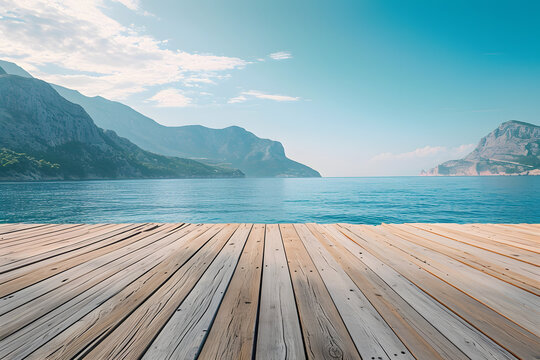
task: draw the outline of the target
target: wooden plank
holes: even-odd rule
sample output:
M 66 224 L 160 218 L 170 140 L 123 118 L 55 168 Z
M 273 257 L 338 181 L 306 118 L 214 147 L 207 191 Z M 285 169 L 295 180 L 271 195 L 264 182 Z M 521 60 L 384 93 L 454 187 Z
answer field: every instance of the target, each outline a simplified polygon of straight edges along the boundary
M 28 250 L 34 249 L 46 245 L 50 245 L 59 242 L 63 242 L 82 234 L 87 234 L 98 229 L 109 228 L 119 226 L 115 224 L 95 224 L 91 225 L 59 225 L 58 227 L 64 228 L 51 234 L 47 234 L 40 236 L 33 236 L 20 240 L 13 240 L 1 245 L 4 254 L 17 253 L 23 253 Z
M 398 286 L 391 282 L 387 283 L 382 279 L 365 263 L 337 240 L 331 233 L 337 230 L 319 225 L 311 224 L 307 226 L 342 267 L 384 319 L 414 356 L 418 360 L 448 359 L 461 360 L 469 359 L 464 353 L 436 328 L 430 323 L 394 290 L 392 286 Z M 357 250 L 352 242 L 345 240 L 353 252 Z M 395 357 L 400 356 L 400 352 L 394 353 Z M 344 236 L 338 232 L 338 238 Z M 352 319 L 359 320 L 354 315 Z M 443 315 L 440 320 L 445 320 Z
M 394 247 L 372 227 L 364 226 L 343 225 L 343 229 L 353 231 L 346 233 L 355 241 L 363 242 L 366 246 L 377 258 L 395 269 L 409 281 L 474 327 L 478 332 L 487 336 L 497 344 L 520 358 L 534 358 L 540 355 L 540 350 L 537 345 L 540 339 L 536 336 L 452 286 L 412 263 L 403 256 L 403 251 Z M 474 353 L 474 349 L 480 349 L 487 350 L 490 358 L 504 357 L 504 353 L 495 346 L 491 346 L 484 340 L 483 345 L 474 345 L 471 349 L 469 345 L 461 343 L 459 348 L 468 349 L 467 354 Z M 483 341 L 477 337 L 471 344 Z M 433 319 L 432 324 L 438 328 L 437 320 Z
M 256 359 L 278 360 L 283 359 L 305 359 L 305 353 L 296 305 L 285 252 L 283 245 L 279 228 L 277 224 L 266 225 L 263 274 L 262 278 L 260 306 L 259 310 L 258 333 L 256 351 Z
M 132 312 L 148 299 L 158 289 L 173 277 L 176 272 L 185 265 L 196 252 L 205 250 L 207 244 L 224 226 L 216 225 L 199 236 L 185 243 L 185 246 L 173 248 L 170 255 L 149 272 L 146 273 L 99 306 L 47 343 L 32 354 L 30 358 L 39 359 L 63 359 L 72 358 L 91 347 L 97 340 L 105 337 Z
M 43 280 L 32 285 L 21 289 L 16 292 L 3 296 L 0 300 L 0 316 L 25 304 L 39 297 L 50 293 L 60 287 L 73 287 L 81 289 L 90 287 L 95 283 L 115 272 L 119 268 L 128 264 L 132 261 L 138 261 L 136 260 L 145 254 L 137 251 L 154 243 L 159 244 L 167 235 L 166 230 L 174 228 L 174 224 L 168 224 L 161 227 L 159 231 L 155 232 L 132 244 L 127 245 L 110 253 L 95 259 L 80 264 Z M 3 293 L 9 292 L 11 288 L 1 286 L 0 289 Z
M 48 224 L 31 224 L 19 223 L 15 224 L 5 223 L 6 224 L 1 224 L 2 226 L 0 230 L 0 242 L 3 240 L 1 235 L 5 235 L 11 233 L 23 231 L 33 229 L 47 225 Z
M 438 330 L 467 355 L 470 359 L 515 359 L 511 354 L 466 322 L 462 318 L 441 303 L 429 293 L 423 290 L 427 287 L 421 288 L 408 279 L 409 271 L 413 272 L 423 284 L 429 285 L 430 276 L 421 272 L 417 273 L 411 264 L 402 258 L 380 246 L 376 237 L 371 239 L 369 234 L 358 235 L 350 230 L 345 223 L 340 225 L 323 225 L 332 235 L 339 242 L 364 263 L 383 280 L 392 287 L 392 289 Z
M 41 317 L 30 314 L 34 321 L 0 341 L 0 358 L 20 358 L 25 357 L 37 349 L 69 327 L 74 323 L 118 293 L 128 285 L 156 267 L 160 263 L 175 253 L 175 249 L 181 249 L 194 237 L 190 236 L 177 236 L 171 243 L 163 247 L 158 247 L 152 251 L 147 252 L 143 258 L 102 281 L 86 291 L 63 303 L 54 298 L 48 298 L 44 301 L 56 303 L 56 307 L 51 309 Z M 8 325 L 7 331 L 13 329 L 12 320 Z M 34 307 L 32 311 L 37 312 L 41 310 Z
M 132 265 L 160 247 L 164 247 L 176 242 L 178 238 L 192 232 L 204 232 L 209 226 L 188 227 L 177 233 L 158 232 L 153 236 L 149 236 L 138 242 L 129 245 L 99 258 L 80 265 L 2 298 L 10 301 L 0 301 L 0 319 L 13 318 L 14 324 L 22 326 L 32 320 L 32 316 L 46 313 L 50 307 L 55 307 L 58 302 L 62 303 L 86 291 L 102 281 L 114 275 L 119 271 Z M 8 321 L 4 320 L 6 325 L 0 329 L 0 339 L 5 331 L 9 333 Z M 32 304 L 40 304 L 34 310 Z M 31 309 L 35 312 L 28 312 L 24 309 Z M 14 308 L 16 311 L 8 315 Z
M 243 248 L 250 232 L 252 225 L 248 224 L 242 224 L 222 250 L 191 292 L 172 316 L 145 353 L 143 359 L 169 358 L 196 359 L 206 336 L 232 276 Z
M 40 261 L 46 260 L 57 256 L 80 250 L 90 245 L 103 241 L 103 237 L 99 236 L 90 235 L 80 241 L 58 248 L 43 252 L 43 251 L 36 250 L 33 255 L 10 263 L 0 267 L 0 275 Z M 130 224 L 132 225 L 118 225 L 112 232 L 123 231 L 127 231 L 136 227 L 137 225 Z
M 503 255 L 521 261 L 528 263 L 535 266 L 539 266 L 538 262 L 538 258 L 536 254 L 533 254 L 528 251 L 516 248 L 515 247 L 499 243 L 495 243 L 487 239 L 460 231 L 452 229 L 448 229 L 439 225 L 427 224 L 410 224 L 416 227 L 449 238 L 453 240 L 461 242 Z
M 126 318 L 107 336 L 93 348 L 89 345 L 81 355 L 89 359 L 140 359 L 144 353 L 159 332 L 164 326 L 196 284 L 234 232 L 238 228 L 238 224 L 229 224 L 219 231 L 204 248 L 195 255 L 145 302 Z M 219 225 L 214 225 L 213 230 Z
M 42 224 L 42 226 L 30 227 L 23 229 L 17 228 L 16 231 L 10 231 L 0 235 L 0 239 L 2 242 L 2 244 L 7 241 L 19 238 L 25 238 L 29 235 L 31 236 L 36 233 L 41 233 L 49 231 L 54 231 L 54 228 L 58 228 L 59 224 Z
M 525 234 L 534 235 L 532 239 L 534 241 L 538 243 L 540 242 L 540 226 L 537 224 L 494 224 L 491 226 L 496 227 L 502 227 L 521 234 L 523 233 Z
M 10 263 L 22 260 L 32 256 L 50 251 L 70 245 L 81 241 L 96 234 L 98 235 L 102 233 L 111 231 L 122 226 L 120 225 L 110 224 L 112 225 L 100 225 L 84 226 L 73 229 L 67 229 L 58 233 L 53 236 L 48 236 L 41 239 L 29 239 L 27 243 L 19 244 L 3 249 L 3 256 L 0 264 L 4 266 Z
M 253 226 L 231 281 L 220 306 L 210 331 L 198 358 L 203 359 L 252 359 L 253 354 L 260 286 L 262 270 L 265 230 L 265 225 L 257 224 Z
M 509 283 L 533 294 L 540 296 L 540 270 L 532 265 L 519 261 L 491 252 L 449 239 L 405 224 L 406 225 L 385 225 L 384 227 L 393 233 L 425 247 L 444 254 L 471 267 Z
M 326 250 L 318 238 L 303 224 L 296 224 L 294 227 L 325 284 L 328 291 L 360 354 L 363 359 L 375 358 L 380 359 L 415 359 L 361 291 L 338 263 Z
M 535 319 L 540 319 L 540 301 L 539 297 L 482 272 L 471 268 L 445 255 L 419 245 L 403 237 L 394 235 L 384 227 L 378 227 L 378 231 L 393 246 L 404 251 L 404 256 L 408 254 L 411 262 L 424 269 L 473 298 L 536 335 L 540 336 L 540 329 Z
M 17 291 L 86 262 L 92 260 L 142 239 L 150 235 L 149 230 L 156 231 L 156 229 L 164 230 L 166 227 L 154 225 L 141 225 L 127 231 L 120 229 L 114 233 L 109 238 L 110 233 L 105 235 L 106 243 L 98 242 L 82 249 L 74 254 L 68 253 L 29 265 L 4 274 L 0 275 L 0 297 L 4 297 Z
M 370 226 L 332 225 L 282 225 L 283 241 L 278 225 L 257 225 L 244 231 L 243 243 L 238 244 L 239 225 L 160 225 L 153 229 L 154 224 L 0 224 L 0 262 L 8 262 L 0 279 L 0 358 L 112 358 L 116 359 L 153 358 L 152 347 L 160 337 L 166 337 L 171 345 L 162 350 L 170 357 L 284 359 L 326 358 L 333 354 L 338 358 L 396 358 L 412 356 L 417 359 L 481 359 L 540 358 L 539 338 L 535 319 L 539 317 L 539 268 L 538 254 L 540 226 L 536 224 L 426 224 Z M 443 235 L 424 230 L 423 226 L 438 229 Z
M 280 228 L 282 234 L 283 242 L 290 269 L 293 286 L 306 349 L 307 357 L 311 359 L 360 359 L 360 356 L 334 303 L 321 277 L 293 226 L 281 223 Z
M 507 231 L 504 229 L 498 229 L 494 230 L 490 227 L 486 227 L 478 224 L 466 224 L 455 227 L 456 229 L 488 239 L 497 242 L 515 247 L 521 249 L 530 251 L 535 253 L 540 254 L 540 244 L 535 241 L 527 239 L 529 235 L 516 236 L 516 232 Z
M 480 228 L 485 231 L 488 231 L 492 233 L 501 233 L 510 236 L 515 239 L 524 240 L 528 242 L 533 244 L 538 247 L 540 244 L 540 230 L 534 227 L 529 227 L 524 225 L 516 224 L 467 224 Z
M 0 248 L 5 248 L 21 242 L 31 241 L 32 239 L 39 238 L 39 239 L 48 237 L 53 236 L 58 233 L 75 229 L 83 228 L 85 226 L 82 224 L 49 224 L 49 225 L 32 230 L 18 233 L 3 235 L 2 238 L 2 243 L 0 244 Z

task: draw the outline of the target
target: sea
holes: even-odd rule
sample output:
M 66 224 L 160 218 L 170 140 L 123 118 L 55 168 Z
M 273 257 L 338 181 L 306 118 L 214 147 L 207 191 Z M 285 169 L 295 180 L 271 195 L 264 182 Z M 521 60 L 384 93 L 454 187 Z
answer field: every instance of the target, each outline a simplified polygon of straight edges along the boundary
M 0 223 L 128 223 L 159 222 L 221 223 L 241 222 L 260 223 L 297 223 L 302 222 L 372 224 L 418 222 L 438 223 L 442 222 L 463 223 L 540 223 L 540 176 L 495 176 L 491 177 L 373 177 L 351 178 L 278 178 L 118 180 L 42 182 L 0 182 Z

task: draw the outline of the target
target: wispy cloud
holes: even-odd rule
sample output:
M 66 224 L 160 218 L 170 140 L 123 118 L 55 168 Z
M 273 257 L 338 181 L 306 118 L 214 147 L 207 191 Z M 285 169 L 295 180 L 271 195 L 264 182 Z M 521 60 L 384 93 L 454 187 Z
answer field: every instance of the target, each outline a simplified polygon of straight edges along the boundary
M 132 10 L 139 10 L 140 4 L 141 3 L 137 0 L 112 0 L 115 2 L 121 3 L 129 9 Z
M 239 96 L 231 98 L 227 103 L 239 103 L 244 102 L 250 99 L 250 98 L 254 98 L 270 100 L 281 102 L 289 102 L 296 101 L 300 100 L 300 97 L 296 97 L 283 95 L 273 94 L 267 94 L 259 91 L 253 90 L 241 92 Z
M 389 152 L 381 153 L 373 157 L 372 160 L 376 161 L 387 160 L 398 160 L 419 158 L 428 157 L 432 156 L 437 155 L 445 151 L 447 151 L 446 147 L 440 146 L 428 146 L 430 145 L 424 147 L 415 149 L 415 150 L 409 152 L 397 153 L 397 154 Z
M 283 102 L 281 101 L 297 101 L 301 99 L 299 97 L 295 97 L 283 95 L 273 94 L 266 94 L 259 91 L 251 90 L 249 91 L 241 93 L 244 95 L 250 96 L 261 99 L 265 99 L 270 100 Z
M 170 89 L 161 90 L 152 97 L 147 100 L 156 103 L 157 107 L 186 107 L 192 105 L 192 99 L 188 97 L 183 94 L 177 89 L 170 88 Z
M 242 68 L 248 64 L 246 60 L 236 57 L 191 53 L 168 47 L 167 41 L 155 38 L 134 25 L 125 26 L 105 13 L 107 6 L 112 3 L 105 0 L 54 0 L 50 1 L 28 0 L 5 0 L 0 3 L 0 54 L 4 59 L 13 61 L 24 67 L 31 69 L 34 75 L 47 81 L 78 89 L 87 95 L 100 95 L 115 99 L 123 99 L 133 94 L 144 91 L 154 86 L 163 86 L 187 79 L 196 79 L 199 74 L 204 74 L 208 81 L 219 78 L 222 72 Z M 144 12 L 138 0 L 115 0 L 138 13 Z
M 269 57 L 275 60 L 283 60 L 292 58 L 292 54 L 290 52 L 284 51 L 278 51 L 280 52 L 276 52 L 269 55 Z
M 246 96 L 240 95 L 241 96 L 234 97 L 228 100 L 228 103 L 232 104 L 236 103 L 240 103 L 244 102 L 248 100 Z
M 465 144 L 457 147 L 448 148 L 443 146 L 425 146 L 421 148 L 418 148 L 412 151 L 400 153 L 393 153 L 387 152 L 378 154 L 371 159 L 375 161 L 394 160 L 402 160 L 424 158 L 428 158 L 438 156 L 451 157 L 453 156 L 457 158 L 463 156 L 467 154 L 473 150 L 475 146 L 474 144 Z
M 396 174 L 403 173 L 414 173 L 418 174 L 422 169 L 429 169 L 445 161 L 462 158 L 472 151 L 476 145 L 473 144 L 464 144 L 456 147 L 434 146 L 425 146 L 408 152 L 396 153 L 387 152 L 378 154 L 370 159 L 372 166 L 386 170 L 393 169 Z

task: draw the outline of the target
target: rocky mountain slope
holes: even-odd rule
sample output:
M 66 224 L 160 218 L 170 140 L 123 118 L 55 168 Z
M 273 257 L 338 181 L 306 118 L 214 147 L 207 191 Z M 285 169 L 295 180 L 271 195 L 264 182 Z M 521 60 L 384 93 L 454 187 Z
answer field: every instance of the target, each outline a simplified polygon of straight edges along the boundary
M 488 175 L 540 175 L 540 126 L 518 121 L 509 121 L 504 123 L 485 137 L 481 139 L 477 147 L 463 159 L 448 161 L 426 172 L 423 171 L 421 175 L 436 176 L 465 176 Z
M 126 138 L 146 150 L 163 155 L 185 157 L 212 164 L 217 164 L 239 169 L 250 177 L 320 177 L 319 173 L 311 168 L 288 158 L 285 153 L 283 145 L 279 142 L 260 138 L 245 129 L 235 126 L 222 129 L 213 129 L 197 125 L 173 127 L 164 126 L 123 104 L 100 97 L 87 97 L 76 91 L 60 86 L 51 84 L 58 93 L 71 102 L 81 105 L 99 127 L 115 131 L 118 135 Z M 9 73 L 30 76 L 26 71 L 14 64 L 0 60 L 0 65 Z
M 143 150 L 126 139 L 119 137 L 112 131 L 105 131 L 97 127 L 82 107 L 68 101 L 61 96 L 47 83 L 36 79 L 6 74 L 2 68 L 0 77 L 0 180 L 94 179 L 109 178 L 166 178 L 189 177 L 243 177 L 242 173 L 238 170 L 215 167 L 192 160 L 158 155 Z

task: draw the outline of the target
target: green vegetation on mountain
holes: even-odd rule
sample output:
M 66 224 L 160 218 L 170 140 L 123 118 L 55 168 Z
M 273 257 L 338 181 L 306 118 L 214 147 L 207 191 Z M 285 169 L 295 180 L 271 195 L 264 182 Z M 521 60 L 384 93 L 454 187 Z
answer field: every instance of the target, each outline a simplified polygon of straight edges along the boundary
M 112 131 L 99 129 L 82 107 L 68 101 L 61 96 L 48 84 L 40 80 L 13 75 L 2 74 L 0 79 L 0 146 L 3 150 L 0 171 L 0 180 L 98 179 L 139 178 L 184 178 L 207 177 L 242 177 L 244 173 L 235 169 L 216 167 L 193 160 L 159 155 L 143 150 L 128 140 L 118 136 Z
M 57 85 L 51 84 L 58 93 L 69 101 L 81 105 L 99 127 L 115 131 L 118 135 L 126 138 L 142 148 L 155 153 L 170 156 L 176 156 L 193 159 L 210 164 L 220 164 L 230 167 L 239 169 L 249 177 L 320 177 L 319 173 L 311 168 L 288 158 L 285 153 L 283 145 L 279 142 L 267 139 L 263 139 L 240 127 L 233 126 L 222 129 L 213 129 L 197 125 L 170 127 L 164 126 L 123 104 L 100 97 L 87 97 L 76 91 Z M 12 63 L 0 60 L 0 64 L 8 73 L 22 76 L 31 77 L 25 70 Z

